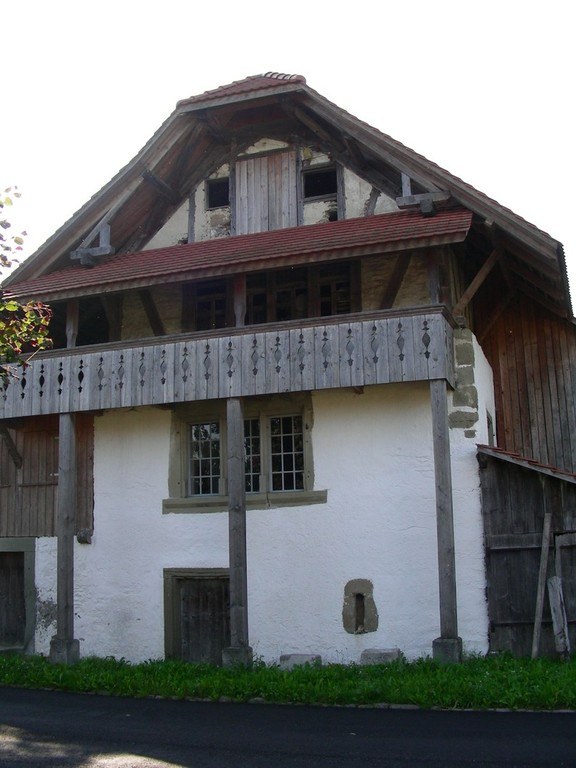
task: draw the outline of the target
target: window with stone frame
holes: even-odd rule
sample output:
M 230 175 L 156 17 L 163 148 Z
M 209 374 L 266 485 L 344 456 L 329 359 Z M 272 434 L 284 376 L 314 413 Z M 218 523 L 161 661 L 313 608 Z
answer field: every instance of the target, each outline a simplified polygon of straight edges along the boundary
M 245 485 L 248 506 L 254 508 L 291 505 L 302 503 L 321 503 L 326 501 L 326 491 L 314 491 L 311 430 L 313 425 L 310 396 L 298 394 L 247 400 L 244 407 Z M 207 507 L 206 512 L 226 508 L 227 477 L 225 401 L 211 403 L 202 403 L 180 407 L 175 413 L 172 440 L 170 480 L 170 497 L 163 504 L 165 512 Z

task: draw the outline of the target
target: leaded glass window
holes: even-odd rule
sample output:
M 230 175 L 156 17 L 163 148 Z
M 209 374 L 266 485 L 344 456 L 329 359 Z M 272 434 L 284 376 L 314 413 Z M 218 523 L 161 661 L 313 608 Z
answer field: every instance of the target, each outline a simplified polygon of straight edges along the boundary
M 218 422 L 189 424 L 189 487 L 188 491 L 189 495 L 206 494 L 218 494 L 221 474 L 221 459 L 220 426 Z
M 261 461 L 260 419 L 247 419 L 244 423 L 245 465 L 245 488 L 247 493 L 260 491 Z
M 298 415 L 290 416 L 274 417 L 270 419 L 271 451 L 271 491 L 292 490 L 304 490 L 304 461 L 303 428 L 302 417 Z

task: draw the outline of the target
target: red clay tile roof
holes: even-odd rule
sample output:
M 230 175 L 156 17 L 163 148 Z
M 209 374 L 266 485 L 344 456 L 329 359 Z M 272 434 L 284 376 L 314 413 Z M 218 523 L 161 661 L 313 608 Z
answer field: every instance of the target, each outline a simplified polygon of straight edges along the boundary
M 306 84 L 306 80 L 303 76 L 295 74 L 287 74 L 272 72 L 248 77 L 200 94 L 181 100 L 177 102 L 177 108 L 184 106 L 222 98 L 266 90 L 272 88 L 276 88 L 284 83 L 297 83 Z
M 179 281 L 210 274 L 220 274 L 282 266 L 318 258 L 324 260 L 346 256 L 390 251 L 433 244 L 462 241 L 466 237 L 473 215 L 465 209 L 444 210 L 431 217 L 423 217 L 417 209 L 372 216 L 210 240 L 152 250 L 121 254 L 104 260 L 91 269 L 77 264 L 24 282 L 12 284 L 5 289 L 5 296 L 32 297 L 47 299 L 117 290 L 138 286 Z

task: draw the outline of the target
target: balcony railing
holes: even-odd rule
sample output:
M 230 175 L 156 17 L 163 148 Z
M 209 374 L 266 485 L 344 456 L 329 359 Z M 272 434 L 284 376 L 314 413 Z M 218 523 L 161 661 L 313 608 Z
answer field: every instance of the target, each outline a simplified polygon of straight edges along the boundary
M 453 384 L 453 353 L 452 326 L 442 306 L 393 313 L 389 311 L 289 323 L 273 326 L 257 326 L 200 334 L 191 334 L 54 351 L 37 356 L 26 368 L 13 367 L 9 376 L 0 379 L 0 419 L 44 414 L 99 410 L 243 396 L 437 379 L 442 378 Z

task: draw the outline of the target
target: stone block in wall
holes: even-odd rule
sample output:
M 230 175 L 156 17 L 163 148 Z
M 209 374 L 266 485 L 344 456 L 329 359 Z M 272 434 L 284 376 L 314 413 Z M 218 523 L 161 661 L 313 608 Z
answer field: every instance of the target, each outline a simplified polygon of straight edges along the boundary
M 456 407 L 467 407 L 475 409 L 478 409 L 478 393 L 475 386 L 459 386 L 453 393 L 453 405 Z
M 475 381 L 474 370 L 473 366 L 460 366 L 456 368 L 455 374 L 456 382 L 457 386 L 466 386 L 473 385 Z
M 290 670 L 296 667 L 308 665 L 313 666 L 319 666 L 323 663 L 320 655 L 312 654 L 305 654 L 293 653 L 291 654 L 284 654 L 280 656 L 279 663 L 280 669 L 286 670 Z
M 468 329 L 459 329 L 455 331 L 454 339 L 455 345 L 455 356 L 456 366 L 473 366 L 475 361 L 472 332 Z
M 455 429 L 470 429 L 479 421 L 479 417 L 477 412 L 461 411 L 455 411 L 449 414 L 449 427 Z
M 387 664 L 401 659 L 401 652 L 399 648 L 392 648 L 388 649 L 367 649 L 362 652 L 360 658 L 360 664 L 364 665 Z

